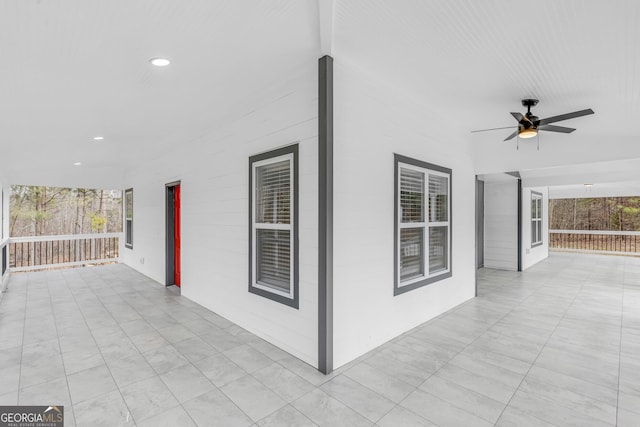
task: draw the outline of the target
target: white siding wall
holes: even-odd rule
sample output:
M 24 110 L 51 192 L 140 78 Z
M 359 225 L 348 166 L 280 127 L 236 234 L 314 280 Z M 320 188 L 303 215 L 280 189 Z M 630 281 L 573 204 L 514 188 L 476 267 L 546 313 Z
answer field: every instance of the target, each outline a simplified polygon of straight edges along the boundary
M 548 191 L 548 187 L 523 188 L 523 262 L 523 271 L 530 267 L 547 258 L 549 254 L 548 243 L 549 234 L 548 233 L 548 210 L 549 204 Z M 542 194 L 542 244 L 534 248 L 531 247 L 531 190 Z
M 230 106 L 229 116 L 217 126 L 212 123 L 210 132 L 195 141 L 176 141 L 173 149 L 165 153 L 150 153 L 148 162 L 139 166 L 134 174 L 129 176 L 125 186 L 134 188 L 134 221 L 133 250 L 124 249 L 124 262 L 161 283 L 165 281 L 165 183 L 181 180 L 181 207 L 182 295 L 212 310 L 307 362 L 317 367 L 317 72 L 315 64 L 295 76 L 257 94 L 240 105 Z M 299 193 L 300 309 L 294 309 L 248 292 L 248 158 L 252 155 L 299 142 Z
M 517 238 L 518 198 L 518 186 L 517 181 L 514 177 L 511 181 L 485 182 L 485 200 L 484 249 L 484 267 L 493 268 L 517 271 Z
M 336 59 L 334 74 L 335 101 L 334 184 L 334 365 L 338 367 L 402 333 L 473 297 L 474 293 L 474 181 L 474 173 L 467 136 L 421 105 L 382 82 L 368 80 L 364 73 Z M 453 277 L 397 296 L 393 297 L 394 223 L 394 152 L 452 169 Z

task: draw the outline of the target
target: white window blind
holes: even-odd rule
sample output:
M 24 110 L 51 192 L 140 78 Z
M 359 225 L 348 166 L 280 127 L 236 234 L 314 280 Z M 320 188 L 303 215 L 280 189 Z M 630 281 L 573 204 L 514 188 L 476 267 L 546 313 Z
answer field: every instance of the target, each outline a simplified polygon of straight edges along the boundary
M 285 293 L 289 293 L 290 287 L 290 273 L 291 269 L 290 244 L 290 230 L 283 230 L 257 229 L 257 282 L 281 291 Z
M 396 263 L 396 291 L 404 286 L 408 289 L 432 282 L 450 273 L 450 170 L 438 167 L 434 170 L 430 169 L 428 164 L 396 155 L 397 214 L 396 229 L 397 242 Z M 406 162 L 400 161 L 398 157 L 402 157 Z
M 286 160 L 275 163 L 267 164 L 256 168 L 256 222 L 264 224 L 290 224 L 291 202 L 291 191 L 290 161 Z
M 294 211 L 294 153 L 297 149 L 285 154 L 270 156 L 271 152 L 250 158 L 252 182 L 251 201 L 252 205 L 251 226 L 251 274 L 250 291 L 287 304 L 297 307 L 297 299 L 294 305 L 295 290 L 294 257 L 295 252 L 294 239 L 295 220 Z M 272 152 L 281 153 L 283 149 Z

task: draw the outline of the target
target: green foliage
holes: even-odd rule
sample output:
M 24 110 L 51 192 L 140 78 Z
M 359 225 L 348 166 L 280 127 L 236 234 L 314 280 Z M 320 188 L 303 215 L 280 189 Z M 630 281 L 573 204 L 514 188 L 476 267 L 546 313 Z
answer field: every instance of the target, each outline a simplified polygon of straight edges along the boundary
M 97 232 L 99 232 L 103 230 L 103 228 L 107 221 L 107 218 L 103 216 L 99 213 L 92 213 L 90 215 L 91 227 L 92 231 Z

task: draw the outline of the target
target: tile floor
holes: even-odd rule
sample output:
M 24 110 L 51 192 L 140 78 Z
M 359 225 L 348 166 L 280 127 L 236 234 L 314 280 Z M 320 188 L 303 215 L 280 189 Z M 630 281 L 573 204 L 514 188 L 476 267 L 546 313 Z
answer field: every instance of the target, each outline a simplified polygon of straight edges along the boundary
M 345 426 L 640 426 L 640 258 L 556 254 L 524 273 L 483 269 L 479 275 L 479 297 L 468 302 L 404 334 L 326 377 L 316 370 L 217 315 L 185 299 L 123 265 L 14 275 L 0 306 L 0 404 L 64 404 L 67 426 Z

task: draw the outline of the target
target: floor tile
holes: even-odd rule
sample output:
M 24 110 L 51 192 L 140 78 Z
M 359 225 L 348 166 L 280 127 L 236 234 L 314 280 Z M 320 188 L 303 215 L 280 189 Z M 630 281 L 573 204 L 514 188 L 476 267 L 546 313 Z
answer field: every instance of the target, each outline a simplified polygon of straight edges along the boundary
M 165 373 L 160 376 L 169 389 L 180 402 L 184 402 L 192 399 L 196 397 L 214 390 L 215 388 L 208 378 L 207 378 L 196 368 L 193 365 L 189 364 L 177 368 Z
M 394 407 L 395 403 L 378 394 L 355 381 L 350 378 L 340 374 L 320 387 L 327 394 L 346 405 L 371 421 L 376 422 Z
M 396 406 L 380 420 L 376 424 L 377 426 L 384 427 L 397 427 L 401 426 L 412 427 L 437 427 L 437 426 L 424 418 L 401 406 Z
M 121 389 L 122 394 L 128 407 L 136 422 L 140 422 L 162 411 L 178 406 L 179 403 L 161 380 L 157 376 L 129 385 Z
M 142 421 L 137 423 L 137 427 L 198 427 L 188 414 L 182 407 L 178 406 L 167 411 L 161 412 Z
M 527 413 L 521 411 L 510 406 L 508 406 L 503 413 L 495 425 L 498 427 L 558 427 L 556 425 L 546 422 Z
M 448 364 L 434 375 L 476 392 L 484 395 L 504 404 L 508 403 L 516 389 L 518 385 L 508 385 L 476 373 L 458 367 L 454 365 Z
M 450 403 L 451 404 L 458 407 L 491 423 L 495 423 L 502 413 L 506 405 L 482 394 L 478 393 L 437 376 L 432 376 L 420 386 L 420 390 L 424 391 Z
M 276 362 L 251 374 L 259 381 L 274 392 L 284 400 L 288 402 L 295 400 L 315 388 L 312 384 L 277 363 Z
M 162 374 L 178 367 L 183 366 L 189 363 L 187 359 L 179 353 L 180 352 L 171 345 L 167 345 L 154 350 L 143 353 L 143 355 L 149 364 L 158 374 Z
M 343 375 L 348 377 L 395 403 L 398 403 L 408 396 L 412 392 L 416 389 L 416 386 L 407 383 L 397 379 L 365 363 L 359 363 L 346 371 Z
M 154 376 L 157 374 L 141 354 L 137 353 L 121 358 L 112 358 L 107 360 L 107 364 L 115 381 L 120 388 L 132 383 L 137 382 Z
M 218 387 L 222 386 L 228 383 L 238 379 L 246 375 L 245 371 L 235 364 L 222 354 L 216 354 L 195 362 L 194 365 L 208 378 Z
M 181 354 L 191 362 L 194 362 L 218 353 L 218 351 L 198 337 L 195 337 L 178 342 L 173 345 Z
M 239 366 L 247 372 L 251 373 L 272 364 L 273 360 L 246 344 L 245 344 L 223 352 L 223 354 L 227 357 L 234 363 Z
M 573 410 L 562 405 L 557 402 L 543 398 L 519 390 L 514 396 L 509 405 L 514 408 L 538 418 L 546 422 L 560 426 L 574 426 L 578 427 L 601 426 L 614 426 L 616 423 L 610 424 L 588 416 L 578 411 Z
M 460 408 L 421 390 L 416 390 L 399 404 L 407 409 L 440 426 L 465 426 L 488 427 L 494 424 L 461 409 Z
M 217 427 L 247 427 L 253 425 L 253 421 L 245 414 L 225 395 L 221 391 L 217 389 L 209 393 L 202 395 L 183 404 L 183 407 L 198 426 Z
M 105 364 L 105 362 L 97 347 L 86 350 L 80 350 L 63 353 L 63 360 L 65 371 L 67 375 Z
M 99 396 L 114 390 L 117 388 L 109 370 L 105 364 L 72 374 L 67 377 L 72 400 L 75 404 L 88 399 L 92 399 Z
M 285 401 L 279 397 L 272 391 L 263 385 L 250 375 L 246 375 L 221 387 L 220 390 L 232 400 L 241 410 L 255 421 L 257 421 L 274 412 L 286 405 Z
M 277 411 L 262 419 L 255 424 L 258 427 L 313 427 L 317 425 L 301 413 L 288 404 Z
M 138 334 L 130 337 L 131 340 L 141 353 L 142 353 L 163 347 L 170 344 L 156 331 Z
M 318 389 L 307 394 L 293 403 L 292 406 L 310 419 L 319 426 L 343 426 L 348 427 L 371 426 L 371 422 L 350 408 Z
M 89 399 L 73 405 L 73 409 L 77 426 L 80 427 L 88 426 L 95 427 L 129 427 L 136 425 L 119 391 L 113 391 L 105 395 L 93 399 Z
M 611 424 L 615 424 L 616 412 L 616 406 L 588 397 L 582 394 L 541 381 L 537 381 L 526 377 L 519 389 L 519 391 L 537 396 L 554 402 L 575 411 Z
M 182 341 L 186 339 L 193 338 L 197 336 L 191 331 L 184 326 L 179 324 L 174 325 L 160 329 L 157 330 L 159 334 L 163 336 L 169 343 L 174 343 Z
M 26 388 L 21 389 L 19 393 L 19 405 L 61 405 L 67 407 L 71 407 L 71 400 L 66 377 L 61 377 L 61 378 Z
M 636 412 L 632 412 L 625 409 L 621 409 L 618 411 L 617 422 L 617 427 L 637 427 L 639 423 L 640 418 L 640 414 Z

